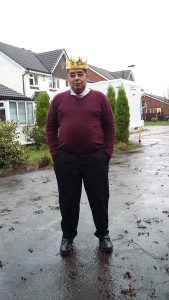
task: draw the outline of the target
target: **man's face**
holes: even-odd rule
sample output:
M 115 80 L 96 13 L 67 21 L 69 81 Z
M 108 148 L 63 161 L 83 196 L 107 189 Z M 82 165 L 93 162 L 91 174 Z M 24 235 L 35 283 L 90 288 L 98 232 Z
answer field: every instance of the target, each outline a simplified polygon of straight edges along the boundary
M 79 94 L 83 92 L 86 86 L 87 80 L 87 70 L 81 69 L 70 69 L 67 74 L 68 78 L 69 85 L 76 94 Z

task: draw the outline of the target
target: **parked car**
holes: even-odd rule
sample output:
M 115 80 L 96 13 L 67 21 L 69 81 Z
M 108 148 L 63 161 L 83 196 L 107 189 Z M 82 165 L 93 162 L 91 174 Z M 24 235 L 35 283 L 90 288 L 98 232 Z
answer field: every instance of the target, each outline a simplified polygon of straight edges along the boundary
M 160 114 L 159 116 L 158 114 L 158 120 L 161 121 L 169 121 L 169 115 Z

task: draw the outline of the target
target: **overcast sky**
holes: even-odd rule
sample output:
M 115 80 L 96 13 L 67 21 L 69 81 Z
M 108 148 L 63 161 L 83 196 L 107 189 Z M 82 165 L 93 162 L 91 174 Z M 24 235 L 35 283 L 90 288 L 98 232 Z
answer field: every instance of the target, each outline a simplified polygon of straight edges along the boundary
M 130 65 L 135 65 L 133 71 L 136 81 L 143 88 L 145 92 L 151 92 L 157 95 L 163 96 L 169 86 L 169 44 L 168 40 L 169 34 L 169 0 L 59 0 L 1 0 L 0 5 L 1 16 L 0 17 L 0 41 L 14 46 L 21 47 L 37 52 L 47 51 L 64 48 L 69 56 L 76 58 L 80 57 L 87 59 L 88 63 L 111 71 L 115 71 L 125 69 Z

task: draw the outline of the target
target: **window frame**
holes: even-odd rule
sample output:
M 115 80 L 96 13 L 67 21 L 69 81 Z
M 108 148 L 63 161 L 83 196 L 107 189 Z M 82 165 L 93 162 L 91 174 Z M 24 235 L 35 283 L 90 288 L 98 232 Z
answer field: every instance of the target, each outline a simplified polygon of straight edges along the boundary
M 161 113 L 161 108 L 157 107 L 159 108 L 153 108 L 153 113 Z
M 5 121 L 6 121 L 6 111 L 3 101 L 0 101 L 0 112 L 4 112 L 4 120 L 3 118 L 1 119 L 0 117 L 0 120 Z
M 11 119 L 10 103 L 15 103 L 16 109 L 16 120 L 10 120 L 16 122 L 17 123 L 22 125 L 25 124 L 29 124 L 33 125 L 35 122 L 34 113 L 34 109 L 33 102 L 29 101 L 9 101 L 9 109 L 10 119 Z M 20 103 L 24 105 L 25 118 L 25 122 L 24 124 L 22 120 L 21 122 L 21 115 L 19 113 L 19 105 Z M 32 107 L 32 122 L 30 122 L 29 117 L 28 109 L 28 105 L 29 103 Z
M 38 84 L 38 75 L 36 74 L 30 73 L 29 76 L 29 85 L 32 86 L 36 86 L 37 88 Z
M 54 77 L 50 77 L 49 80 L 49 89 L 54 89 L 55 91 L 58 87 L 58 79 L 57 79 Z

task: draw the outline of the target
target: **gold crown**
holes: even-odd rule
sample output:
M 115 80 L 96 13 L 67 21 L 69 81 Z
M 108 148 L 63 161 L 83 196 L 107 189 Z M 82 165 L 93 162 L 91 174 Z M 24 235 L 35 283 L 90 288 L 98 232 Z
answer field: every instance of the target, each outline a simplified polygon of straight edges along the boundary
M 68 59 L 66 63 L 66 68 L 67 70 L 72 69 L 87 69 L 87 61 L 82 61 L 82 58 L 81 60 L 80 56 L 78 60 L 70 59 Z

